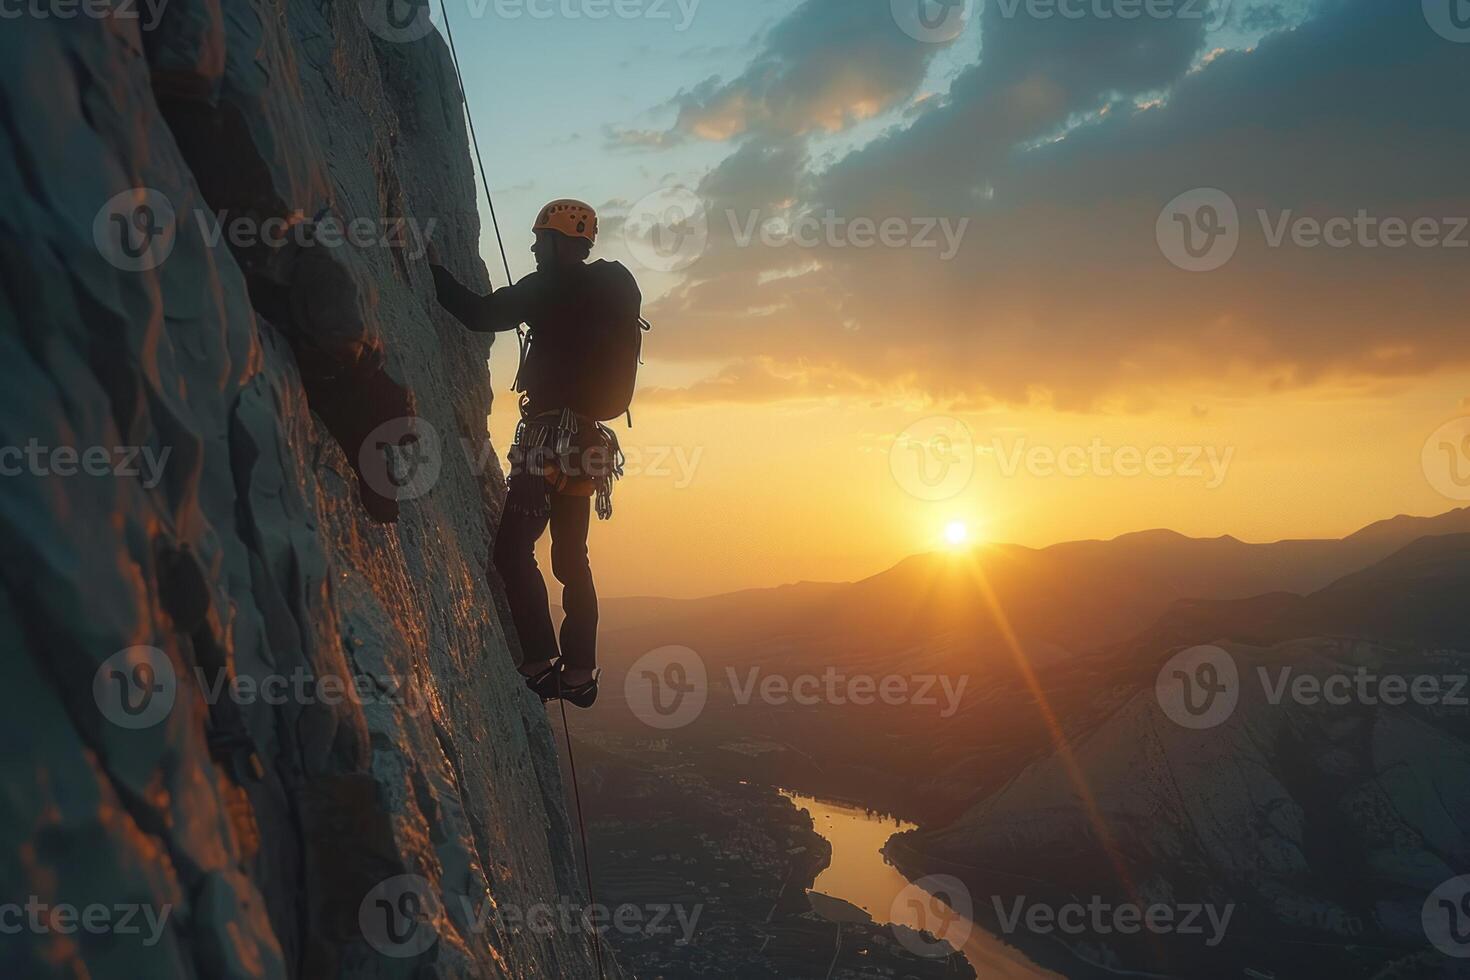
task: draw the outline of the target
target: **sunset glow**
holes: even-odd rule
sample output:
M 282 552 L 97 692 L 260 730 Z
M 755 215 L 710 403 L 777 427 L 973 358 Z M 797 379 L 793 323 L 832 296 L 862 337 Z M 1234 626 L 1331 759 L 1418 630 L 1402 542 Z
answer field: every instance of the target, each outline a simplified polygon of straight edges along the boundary
M 967 525 L 960 521 L 952 521 L 944 528 L 944 537 L 947 544 L 953 548 L 957 548 L 964 545 L 969 540 L 969 533 Z

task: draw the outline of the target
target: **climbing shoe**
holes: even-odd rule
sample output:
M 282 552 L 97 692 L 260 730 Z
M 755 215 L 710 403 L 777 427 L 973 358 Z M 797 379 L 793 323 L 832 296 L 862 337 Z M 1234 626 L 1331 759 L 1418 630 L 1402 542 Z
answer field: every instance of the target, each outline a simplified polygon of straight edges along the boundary
M 553 698 L 557 697 L 574 705 L 581 708 L 590 708 L 597 700 L 601 670 L 597 669 L 591 679 L 580 685 L 570 686 L 558 678 L 559 686 L 553 690 Z
M 544 702 L 555 697 L 561 660 L 557 659 L 550 660 L 550 666 L 532 675 L 523 675 L 526 686 Z

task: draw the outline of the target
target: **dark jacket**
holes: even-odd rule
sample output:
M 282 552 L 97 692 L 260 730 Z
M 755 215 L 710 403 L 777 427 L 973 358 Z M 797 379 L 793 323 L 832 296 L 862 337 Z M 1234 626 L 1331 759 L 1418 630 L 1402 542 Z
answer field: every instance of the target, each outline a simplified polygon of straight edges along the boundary
M 641 311 L 641 293 L 631 273 L 619 262 L 602 261 L 533 272 L 516 283 L 483 297 L 459 283 L 444 267 L 432 266 L 439 303 L 471 330 L 482 332 L 505 332 L 525 323 L 532 339 L 520 379 L 530 415 L 563 408 L 586 414 L 579 395 L 585 388 L 587 375 L 598 368 L 586 358 L 588 332 L 608 328 L 609 324 L 637 318 Z

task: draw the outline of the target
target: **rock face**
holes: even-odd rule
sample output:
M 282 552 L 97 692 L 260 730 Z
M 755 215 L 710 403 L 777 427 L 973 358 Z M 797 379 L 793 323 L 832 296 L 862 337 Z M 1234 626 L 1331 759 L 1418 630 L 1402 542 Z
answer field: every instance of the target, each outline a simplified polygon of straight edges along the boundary
M 518 680 L 485 571 L 501 476 L 485 435 L 487 345 L 437 310 L 422 246 L 428 232 L 459 277 L 486 287 L 461 103 L 448 54 L 437 33 L 370 31 L 357 5 L 346 2 L 175 0 L 130 16 L 20 17 L 0 30 L 0 250 L 0 343 L 3 347 L 0 611 L 8 679 L 0 801 L 2 899 L 28 907 L 26 928 L 4 940 L 7 975 L 31 977 L 595 977 L 587 937 L 574 929 L 531 932 L 515 924 L 535 905 L 582 902 L 549 724 Z
M 1239 700 L 1211 699 L 1209 710 L 1193 718 L 1164 707 L 1184 704 L 1152 689 L 1138 692 L 1090 732 L 1072 740 L 1070 760 L 1054 753 L 1020 771 L 1010 783 L 946 827 L 902 835 L 889 842 L 889 854 L 908 871 L 945 869 L 966 881 L 976 914 L 1008 939 L 1070 976 L 1093 976 L 1126 966 L 1174 976 L 1456 977 L 1457 962 L 1429 947 L 1426 900 L 1470 863 L 1470 727 L 1466 723 L 1463 682 L 1470 656 L 1449 651 L 1405 651 L 1361 640 L 1310 638 L 1261 649 L 1228 642 L 1211 655 L 1233 678 L 1222 682 Z M 1116 909 L 1167 907 L 1172 923 L 1156 932 L 1117 926 Z M 1433 679 L 1438 691 L 1416 696 L 1377 681 L 1388 677 Z

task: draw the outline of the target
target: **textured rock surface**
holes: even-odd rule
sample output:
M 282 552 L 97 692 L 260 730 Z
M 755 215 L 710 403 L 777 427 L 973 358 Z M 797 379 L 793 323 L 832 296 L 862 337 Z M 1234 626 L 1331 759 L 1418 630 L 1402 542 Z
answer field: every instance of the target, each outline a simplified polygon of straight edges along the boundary
M 8 681 L 0 803 L 0 875 L 6 901 L 141 906 L 169 913 L 157 943 L 136 935 L 36 928 L 4 939 L 7 975 L 72 977 L 595 976 L 584 937 L 477 927 L 466 909 L 513 912 L 578 894 L 572 848 L 546 716 L 519 684 L 483 571 L 500 491 L 493 454 L 485 466 L 486 346 L 435 309 L 428 270 L 416 247 L 260 248 L 214 239 L 201 211 L 260 220 L 330 212 L 342 219 L 430 221 L 447 265 L 484 285 L 469 159 L 453 71 L 438 35 L 394 45 L 369 33 L 354 3 L 171 1 L 153 31 L 128 18 L 9 19 L 0 33 L 0 243 L 1 447 L 141 447 L 163 462 L 160 476 L 7 474 L 0 489 L 1 613 Z M 355 438 L 398 406 L 403 384 L 444 442 L 440 478 L 389 527 L 367 520 L 349 458 Z M 434 942 L 416 956 L 385 956 L 365 938 L 360 908 L 377 882 L 407 873 L 428 881 Z M 93 238 L 111 198 L 146 187 L 168 203 L 167 258 L 148 271 L 120 270 Z M 150 679 L 137 666 L 153 666 L 166 713 L 145 728 L 120 725 L 106 686 Z M 284 698 L 207 696 L 219 674 L 231 679 L 297 678 Z M 345 698 L 322 679 L 405 695 Z
M 1463 872 L 1470 857 L 1470 730 L 1464 706 L 1370 703 L 1356 696 L 1298 700 L 1281 688 L 1281 670 L 1325 682 L 1335 676 L 1463 678 L 1470 656 L 1445 651 L 1412 654 L 1368 642 L 1314 638 L 1263 648 L 1226 645 L 1241 675 L 1239 703 L 1214 726 L 1190 731 L 1165 716 L 1152 688 L 1138 692 L 1094 729 L 1073 741 L 1075 770 L 1054 754 L 1025 768 L 1009 784 L 945 828 L 901 834 L 888 847 L 901 866 L 948 870 L 968 882 L 977 914 L 993 924 L 1018 901 L 1055 907 L 1100 895 L 1105 902 L 1233 908 L 1222 942 L 1206 944 L 1211 930 L 1202 914 L 1203 935 L 1031 934 L 1023 928 L 1012 941 L 1047 957 L 1047 964 L 1089 976 L 1084 961 L 1107 966 L 1148 964 L 1173 976 L 1238 976 L 1249 967 L 1277 976 L 1452 976 L 1457 963 L 1427 948 L 1420 910 L 1437 886 Z

